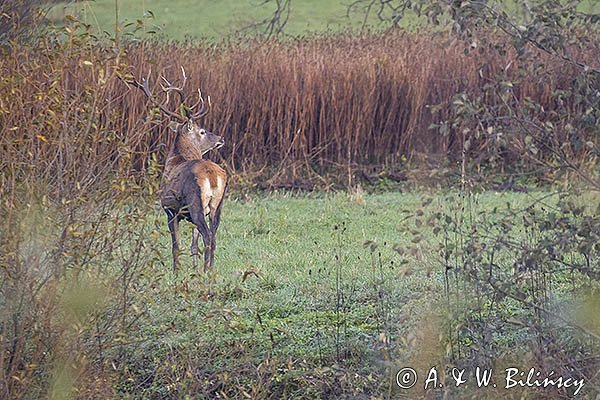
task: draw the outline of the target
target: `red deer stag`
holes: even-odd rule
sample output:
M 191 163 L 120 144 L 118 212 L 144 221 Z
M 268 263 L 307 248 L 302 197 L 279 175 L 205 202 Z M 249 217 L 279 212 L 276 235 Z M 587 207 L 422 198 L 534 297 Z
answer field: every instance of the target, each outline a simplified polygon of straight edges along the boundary
M 194 269 L 198 271 L 198 237 L 202 236 L 204 244 L 204 270 L 212 269 L 216 244 L 216 234 L 220 220 L 221 209 L 227 182 L 226 172 L 214 162 L 202 159 L 203 155 L 213 149 L 217 149 L 224 145 L 224 138 L 200 127 L 196 122 L 208 113 L 208 109 L 198 88 L 198 102 L 189 107 L 185 105 L 185 97 L 183 89 L 186 81 L 186 74 L 182 67 L 183 81 L 179 87 L 174 86 L 163 77 L 161 87 L 166 96 L 163 103 L 158 102 L 149 87 L 149 76 L 140 83 L 133 79 L 125 81 L 143 91 L 150 101 L 170 118 L 180 121 L 175 126 L 176 135 L 167 157 L 163 177 L 161 204 L 167 215 L 172 244 L 173 269 L 176 273 L 179 265 L 178 230 L 180 220 L 185 219 L 193 223 L 196 227 L 193 232 L 191 251 L 194 261 Z M 173 112 L 167 108 L 171 91 L 179 96 L 181 113 Z M 206 216 L 211 226 L 206 224 Z

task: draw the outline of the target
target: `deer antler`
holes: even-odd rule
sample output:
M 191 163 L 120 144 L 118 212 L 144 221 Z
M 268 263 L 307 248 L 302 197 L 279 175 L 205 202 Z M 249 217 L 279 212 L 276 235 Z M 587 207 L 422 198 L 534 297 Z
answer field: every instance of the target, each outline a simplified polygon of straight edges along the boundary
M 191 115 L 192 120 L 193 119 L 199 119 L 205 116 L 209 111 L 209 109 L 211 105 L 211 100 L 209 95 L 208 98 L 208 107 L 206 104 L 203 97 L 201 92 L 199 88 L 198 91 L 198 101 L 191 106 L 190 109 L 191 110 L 195 109 L 199 104 L 200 106 L 199 110 Z
M 170 83 L 165 77 L 161 75 L 162 82 L 163 81 L 166 85 L 166 86 L 161 83 L 161 87 L 164 92 L 168 93 L 171 91 L 175 91 L 180 96 L 180 100 L 183 105 L 185 102 L 185 95 L 183 90 L 185 86 L 187 79 L 183 65 L 181 68 L 183 78 L 181 86 L 177 87 Z
M 128 84 L 138 88 L 143 91 L 150 101 L 156 105 L 159 109 L 167 115 L 171 117 L 175 118 L 181 121 L 181 122 L 185 122 L 187 120 L 180 114 L 172 111 L 167 108 L 166 107 L 169 101 L 169 91 L 165 90 L 166 94 L 166 98 L 164 102 L 160 103 L 156 100 L 149 87 L 149 83 L 150 71 L 147 78 L 142 78 L 142 84 L 135 79 L 123 80 Z M 181 97 L 181 98 L 183 102 L 183 97 Z
M 166 100 L 162 103 L 158 103 L 149 88 L 149 82 L 150 72 L 147 78 L 142 78 L 142 83 L 140 83 L 134 79 L 126 80 L 124 79 L 125 82 L 142 90 L 150 100 L 166 114 L 183 122 L 190 119 L 198 119 L 203 117 L 208 113 L 211 102 L 210 97 L 208 97 L 208 107 L 206 104 L 199 88 L 198 91 L 198 100 L 190 107 L 185 106 L 185 94 L 183 90 L 187 80 L 187 76 L 182 65 L 181 69 L 182 73 L 182 82 L 180 86 L 176 86 L 171 83 L 162 75 L 160 77 L 163 82 L 160 85 L 162 89 L 166 94 Z M 168 110 L 166 107 L 169 101 L 171 92 L 176 92 L 180 98 L 180 102 L 183 106 L 186 116 L 185 118 L 181 114 Z M 192 110 L 199 106 L 200 106 L 199 110 L 193 113 Z
M 193 105 L 189 107 L 185 105 L 185 95 L 183 90 L 187 80 L 187 76 L 185 70 L 183 66 L 181 66 L 182 76 L 182 82 L 180 86 L 175 86 L 168 81 L 163 75 L 161 78 L 166 85 L 160 84 L 164 92 L 174 91 L 179 94 L 181 103 L 184 104 L 184 109 L 187 117 L 194 120 L 199 119 L 203 117 L 208 113 L 209 109 L 206 105 L 200 89 L 197 89 L 198 95 L 198 100 Z M 192 113 L 192 112 L 199 104 L 201 108 L 196 112 Z M 210 96 L 208 99 L 209 107 L 210 105 Z

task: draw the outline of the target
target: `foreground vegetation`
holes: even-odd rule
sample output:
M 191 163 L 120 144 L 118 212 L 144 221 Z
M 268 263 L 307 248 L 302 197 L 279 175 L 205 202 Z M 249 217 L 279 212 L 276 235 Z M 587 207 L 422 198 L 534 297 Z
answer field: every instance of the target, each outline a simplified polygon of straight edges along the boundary
M 39 323 L 61 334 L 45 338 L 58 344 L 52 358 L 23 349 L 30 364 L 17 369 L 13 389 L 21 388 L 28 398 L 50 395 L 54 398 L 82 397 L 179 398 L 203 396 L 228 398 L 257 397 L 315 398 L 365 394 L 377 397 L 400 395 L 423 396 L 422 387 L 402 392 L 395 383 L 395 372 L 408 365 L 424 371 L 433 366 L 447 365 L 448 349 L 458 346 L 464 354 L 483 351 L 475 332 L 454 327 L 447 317 L 455 312 L 454 289 L 447 289 L 448 272 L 442 253 L 444 238 L 435 222 L 436 214 L 455 216 L 457 204 L 476 214 L 497 209 L 496 224 L 511 214 L 517 221 L 533 198 L 546 205 L 555 205 L 559 197 L 542 191 L 528 194 L 485 192 L 466 200 L 457 193 L 396 193 L 350 196 L 346 194 L 306 196 L 282 194 L 228 200 L 222 224 L 214 274 L 193 273 L 190 257 L 183 257 L 183 269 L 176 276 L 170 269 L 170 243 L 161 210 L 141 203 L 123 213 L 129 224 L 119 227 L 120 216 L 107 216 L 97 227 L 105 232 L 97 236 L 85 226 L 76 225 L 70 234 L 76 242 L 83 237 L 84 246 L 65 249 L 67 259 L 85 258 L 86 269 L 68 269 L 57 287 L 38 299 L 54 311 Z M 499 368 L 517 359 L 536 362 L 526 345 L 532 340 L 532 332 L 523 331 L 490 338 L 486 364 Z M 565 273 L 551 278 L 555 281 L 553 307 L 566 307 L 570 299 L 584 293 L 572 288 L 581 276 Z M 528 313 L 507 298 L 501 302 L 506 308 L 500 313 L 485 311 L 495 321 L 520 321 Z M 31 259 L 24 276 L 16 279 L 39 283 L 42 266 Z M 24 235 L 34 242 L 59 235 L 30 226 Z M 508 267 L 518 265 L 518 254 L 505 254 L 506 272 L 518 282 L 520 274 Z M 515 398 L 532 396 L 532 389 L 522 388 L 510 394 Z M 600 321 L 589 324 L 591 313 L 582 309 L 581 319 L 593 330 Z M 28 295 L 20 318 L 35 311 Z M 29 339 L 33 349 L 41 345 L 40 331 Z M 51 248 L 40 248 L 38 261 L 50 256 Z M 519 234 L 513 240 L 526 244 L 526 237 Z M 514 225 L 515 232 L 521 232 L 525 225 Z M 189 243 L 189 228 L 183 242 Z M 560 393 L 549 389 L 548 396 Z

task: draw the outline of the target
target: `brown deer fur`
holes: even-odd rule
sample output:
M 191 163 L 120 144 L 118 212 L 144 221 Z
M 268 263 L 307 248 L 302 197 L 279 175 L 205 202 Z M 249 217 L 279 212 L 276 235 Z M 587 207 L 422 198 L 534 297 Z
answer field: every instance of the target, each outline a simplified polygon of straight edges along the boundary
M 172 239 L 173 265 L 176 270 L 178 266 L 178 225 L 180 220 L 185 219 L 197 226 L 192 239 L 191 251 L 194 258 L 194 265 L 197 270 L 198 250 L 197 245 L 198 233 L 202 236 L 205 248 L 204 259 L 204 270 L 212 268 L 216 243 L 216 232 L 219 224 L 222 204 L 227 184 L 227 176 L 225 171 L 212 161 L 192 158 L 197 156 L 180 149 L 176 140 L 168 158 L 163 177 L 163 192 L 161 198 L 161 205 L 167 214 L 169 227 Z M 210 226 L 206 224 L 205 216 L 209 219 Z

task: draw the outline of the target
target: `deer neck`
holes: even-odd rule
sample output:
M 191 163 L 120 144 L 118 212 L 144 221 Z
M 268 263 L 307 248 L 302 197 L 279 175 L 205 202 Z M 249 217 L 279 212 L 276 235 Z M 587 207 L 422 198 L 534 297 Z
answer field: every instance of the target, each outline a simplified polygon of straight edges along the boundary
M 164 173 L 164 175 L 167 179 L 175 173 L 181 165 L 187 161 L 194 160 L 201 160 L 203 154 L 201 150 L 197 148 L 193 142 L 178 133 L 171 147 L 166 162 Z

